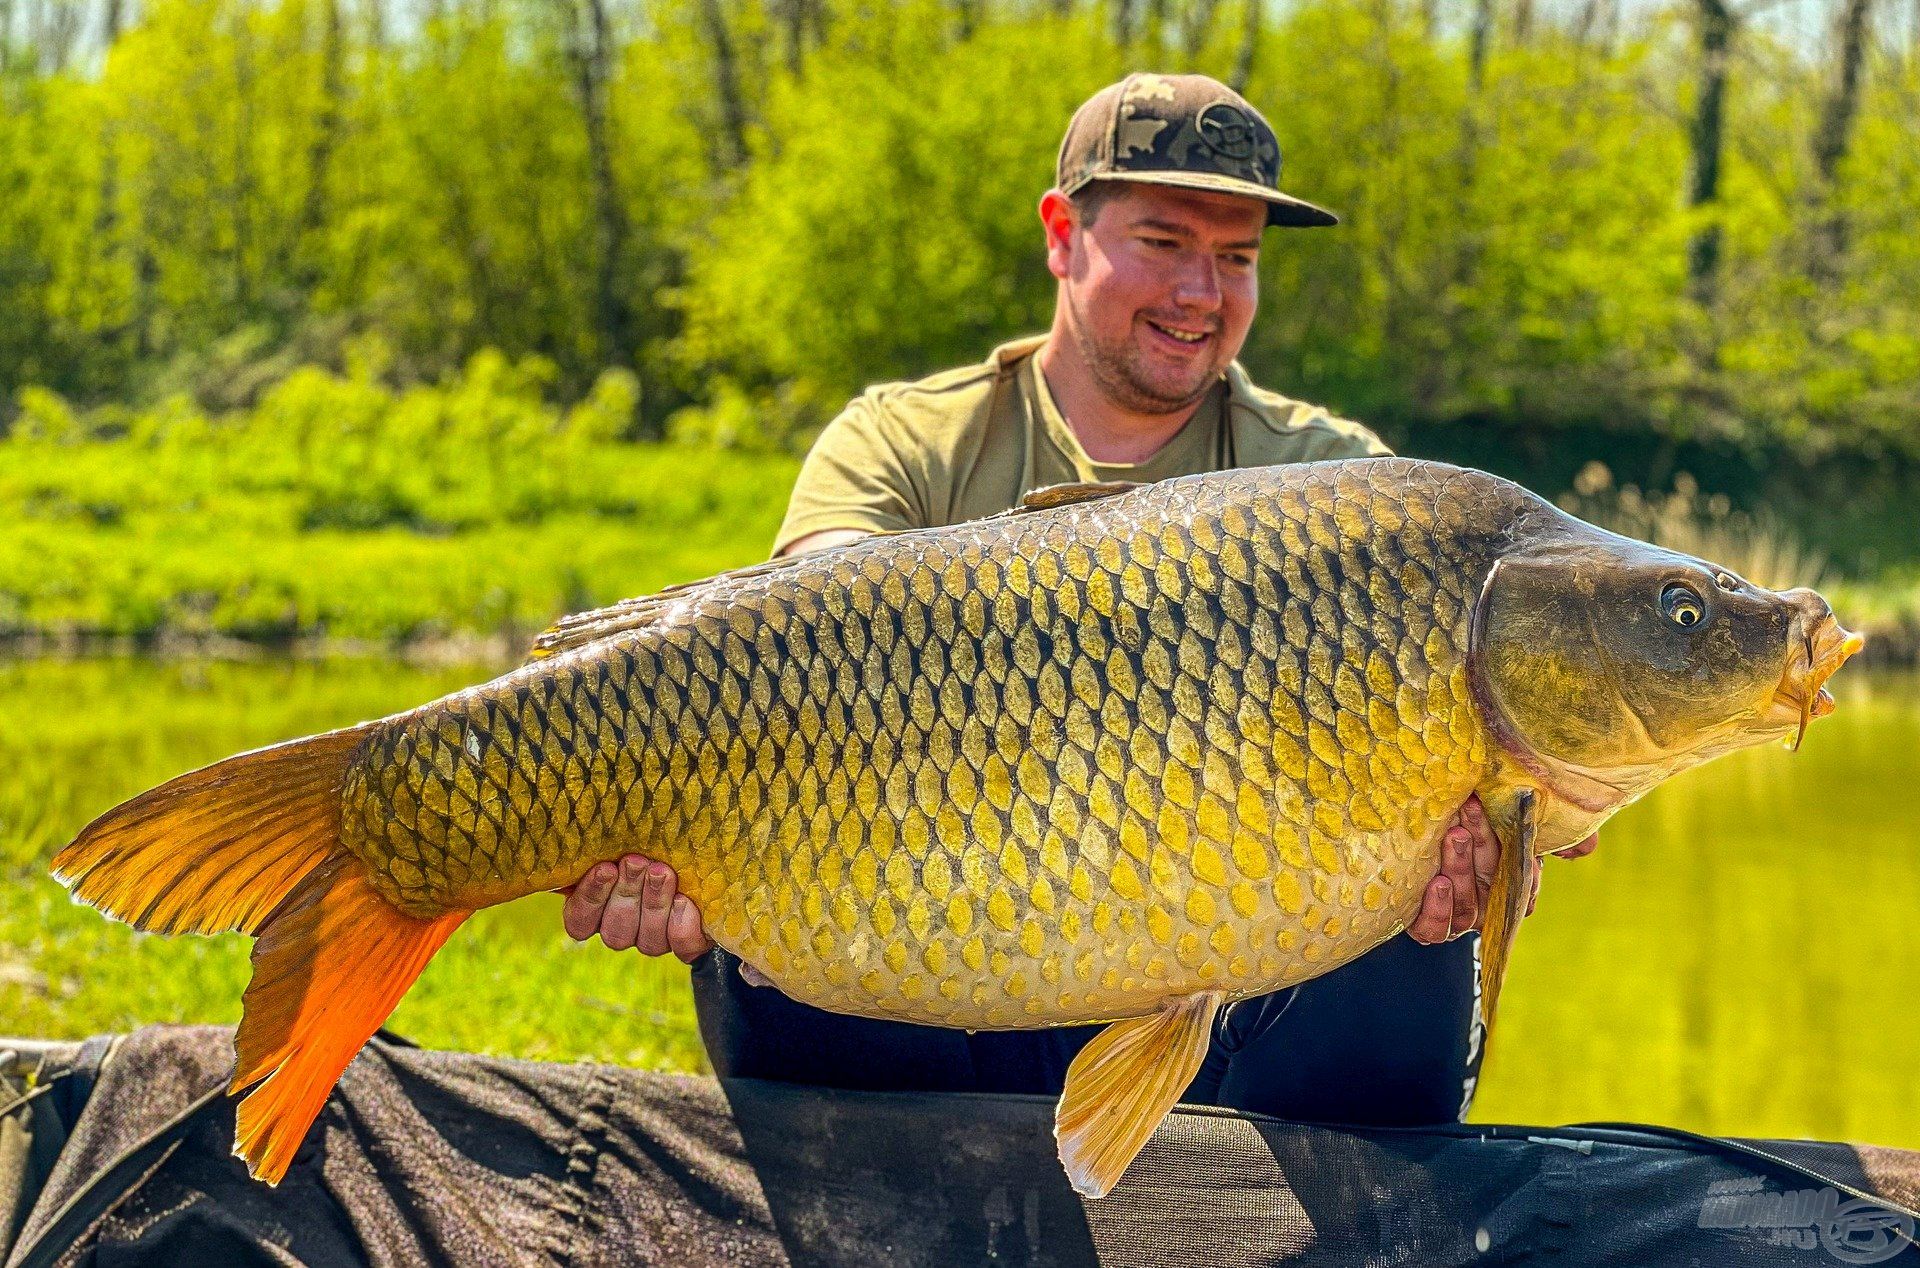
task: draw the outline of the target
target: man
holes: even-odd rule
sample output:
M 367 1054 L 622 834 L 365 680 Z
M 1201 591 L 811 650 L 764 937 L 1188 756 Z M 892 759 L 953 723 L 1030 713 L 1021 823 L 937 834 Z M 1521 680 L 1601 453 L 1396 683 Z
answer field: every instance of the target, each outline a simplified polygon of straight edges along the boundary
M 1049 335 L 1002 346 L 982 365 L 867 391 L 828 427 L 806 459 L 774 554 L 832 548 L 871 532 L 949 524 L 1005 510 L 1031 489 L 1068 481 L 1148 481 L 1227 467 L 1387 454 L 1371 431 L 1253 386 L 1235 361 L 1257 309 L 1257 255 L 1265 227 L 1334 225 L 1335 216 L 1278 190 L 1279 150 L 1270 126 L 1238 94 L 1203 76 L 1134 75 L 1094 96 L 1074 116 L 1059 155 L 1056 185 L 1039 203 L 1058 303 Z M 1313 982 L 1222 1009 L 1205 1064 L 1184 1098 L 1309 1120 L 1412 1124 L 1457 1120 L 1470 1103 L 1479 1056 L 1475 928 L 1499 848 L 1473 798 L 1446 833 L 1441 867 L 1408 934 Z M 1071 1058 L 1099 1027 L 978 1034 L 831 1015 L 752 984 L 705 938 L 698 915 L 665 866 L 635 856 L 596 868 L 570 895 L 564 919 L 570 935 L 695 962 L 695 1001 L 708 1051 L 719 1073 L 873 1089 L 1058 1093 Z

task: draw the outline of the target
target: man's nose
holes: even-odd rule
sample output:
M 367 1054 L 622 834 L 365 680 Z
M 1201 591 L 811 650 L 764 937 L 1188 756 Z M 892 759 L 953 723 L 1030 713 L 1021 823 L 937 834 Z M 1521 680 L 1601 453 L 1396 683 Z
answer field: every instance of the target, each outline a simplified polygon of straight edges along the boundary
M 1189 252 L 1182 261 L 1174 297 L 1182 306 L 1211 310 L 1219 308 L 1223 299 L 1217 263 L 1209 252 Z

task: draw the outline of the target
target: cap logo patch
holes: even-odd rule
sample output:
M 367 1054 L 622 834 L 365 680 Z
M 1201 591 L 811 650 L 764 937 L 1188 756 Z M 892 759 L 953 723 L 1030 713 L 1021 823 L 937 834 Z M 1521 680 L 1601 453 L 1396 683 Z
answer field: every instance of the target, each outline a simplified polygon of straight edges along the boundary
M 1258 134 L 1254 120 L 1245 112 L 1229 102 L 1216 102 L 1201 112 L 1196 122 L 1202 143 L 1211 151 L 1229 160 L 1244 162 L 1253 159 L 1258 148 Z

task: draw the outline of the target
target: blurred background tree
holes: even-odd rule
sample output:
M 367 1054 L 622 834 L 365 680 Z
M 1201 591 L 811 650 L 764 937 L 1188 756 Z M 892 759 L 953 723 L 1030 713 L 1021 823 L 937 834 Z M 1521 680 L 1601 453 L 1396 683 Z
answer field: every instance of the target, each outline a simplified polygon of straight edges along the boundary
M 1920 556 L 1920 541 L 1888 508 L 1907 505 L 1920 460 L 1920 6 L 1908 0 L 633 0 L 0 0 L 0 428 L 18 427 L 30 389 L 60 397 L 90 434 L 173 399 L 215 418 L 253 410 L 306 366 L 394 391 L 454 381 L 483 352 L 550 369 L 536 391 L 558 409 L 586 398 L 608 370 L 629 377 L 635 403 L 617 438 L 797 449 L 860 387 L 980 358 L 995 341 L 1042 328 L 1053 300 L 1033 209 L 1075 103 L 1130 68 L 1199 69 L 1242 85 L 1281 133 L 1286 185 L 1341 212 L 1339 230 L 1268 235 L 1263 309 L 1243 359 L 1263 382 L 1374 424 L 1411 452 L 1477 462 L 1557 493 L 1591 457 L 1652 488 L 1686 469 L 1739 505 L 1766 503 L 1841 564 L 1871 566 Z M 378 366 L 350 368 L 351 349 L 379 346 Z

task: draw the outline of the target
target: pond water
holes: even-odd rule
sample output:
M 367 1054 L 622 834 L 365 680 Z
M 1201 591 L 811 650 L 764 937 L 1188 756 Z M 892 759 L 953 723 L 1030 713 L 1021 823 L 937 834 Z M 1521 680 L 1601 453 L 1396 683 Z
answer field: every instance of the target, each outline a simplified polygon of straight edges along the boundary
M 1615 819 L 1593 858 L 1550 862 L 1539 910 L 1524 926 L 1474 1116 L 1479 1121 L 1647 1120 L 1718 1134 L 1814 1136 L 1920 1147 L 1920 1030 L 1912 1022 L 1920 954 L 1920 677 L 1846 672 L 1834 683 L 1841 707 L 1812 728 L 1803 751 L 1751 750 L 1680 778 Z M 0 1033 L 73 1037 L 150 1021 L 233 1021 L 246 974 L 245 940 L 141 937 L 71 904 L 45 874 L 45 861 L 91 814 L 173 773 L 248 747 L 413 705 L 485 675 L 472 668 L 427 669 L 367 661 L 190 665 L 105 661 L 0 663 L 0 869 Z M 695 1070 L 701 1063 L 680 967 L 564 943 L 556 899 L 541 898 L 480 914 L 447 947 L 393 1019 L 395 1027 L 425 1043 L 548 1058 L 587 1057 Z

